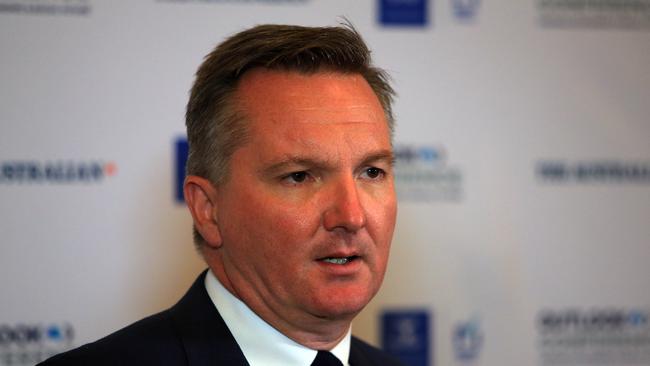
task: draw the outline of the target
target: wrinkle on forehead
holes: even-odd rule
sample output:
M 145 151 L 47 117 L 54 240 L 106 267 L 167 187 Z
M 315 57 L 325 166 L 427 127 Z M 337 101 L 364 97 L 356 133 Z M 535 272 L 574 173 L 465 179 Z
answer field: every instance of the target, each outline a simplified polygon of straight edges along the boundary
M 322 134 L 312 132 L 302 133 L 299 128 L 294 130 L 288 130 L 281 134 L 278 139 L 272 141 L 273 145 L 284 145 L 289 144 L 293 148 L 285 153 L 285 158 L 300 156 L 306 157 L 310 156 L 313 157 L 318 156 L 322 159 L 331 163 L 332 165 L 337 162 L 360 159 L 361 155 L 372 153 L 379 151 L 390 151 L 390 145 L 387 140 L 382 139 L 383 133 L 378 135 L 368 130 L 365 126 L 375 123 L 358 122 L 338 122 L 337 125 L 358 126 L 362 129 L 355 132 L 345 129 L 329 128 L 330 124 L 323 124 L 329 127 L 316 127 L 327 131 Z M 314 122 L 306 125 L 315 126 Z M 364 138 L 359 138 L 361 134 Z
M 294 122 L 311 122 L 308 113 L 321 114 L 332 122 L 336 121 L 380 121 L 385 122 L 385 117 L 379 100 L 370 86 L 362 76 L 357 74 L 321 73 L 307 75 L 291 72 L 260 70 L 256 70 L 246 74 L 240 82 L 237 93 L 239 97 L 246 96 L 238 100 L 253 119 L 261 119 L 265 118 L 278 119 L 283 115 L 296 114 Z
M 369 118 L 366 116 L 351 116 L 346 112 L 344 117 L 342 112 L 340 113 L 334 113 L 329 116 L 301 116 L 297 113 L 290 117 L 284 116 L 278 116 L 278 118 L 272 118 L 271 123 L 275 125 L 286 124 L 325 124 L 335 126 L 358 125 L 367 125 L 371 126 L 380 123 L 381 121 L 374 118 Z
M 312 111 L 316 110 L 333 111 L 339 111 L 342 109 L 340 108 L 333 108 L 326 106 L 322 105 L 318 105 L 316 106 L 310 107 L 304 106 L 306 107 L 299 107 L 293 108 L 293 110 L 298 111 Z M 355 105 L 349 104 L 351 105 L 347 105 L 345 109 L 348 110 L 369 109 L 369 106 L 366 104 L 359 104 Z
M 384 118 L 383 111 L 379 112 L 369 106 L 358 105 L 350 107 L 340 108 L 324 106 L 320 106 L 305 108 L 296 108 L 290 107 L 281 112 L 269 112 L 266 116 L 271 123 L 275 125 L 286 123 L 310 123 L 340 125 L 353 124 L 369 124 L 386 123 Z

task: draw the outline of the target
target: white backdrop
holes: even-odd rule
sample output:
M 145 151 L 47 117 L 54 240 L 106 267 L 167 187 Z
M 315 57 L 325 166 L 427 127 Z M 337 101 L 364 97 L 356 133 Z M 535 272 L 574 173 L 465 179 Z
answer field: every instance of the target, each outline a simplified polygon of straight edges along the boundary
M 430 365 L 650 365 L 650 32 L 650 1 L 604 0 L 600 1 L 540 0 L 511 1 L 441 0 L 428 2 L 426 25 L 384 25 L 380 20 L 382 5 L 411 6 L 423 0 L 345 1 L 341 0 L 247 1 L 216 1 L 0 0 L 0 365 L 32 364 L 43 355 L 88 342 L 175 303 L 204 266 L 191 242 L 191 220 L 184 206 L 174 200 L 174 140 L 184 135 L 184 109 L 194 73 L 203 56 L 228 35 L 258 23 L 333 25 L 341 15 L 350 18 L 371 46 L 376 64 L 390 71 L 399 95 L 396 104 L 400 208 L 389 270 L 382 291 L 354 323 L 354 333 L 379 345 L 381 328 L 378 317 L 386 310 L 417 309 L 430 313 Z M 455 338 L 461 328 L 474 330 Z

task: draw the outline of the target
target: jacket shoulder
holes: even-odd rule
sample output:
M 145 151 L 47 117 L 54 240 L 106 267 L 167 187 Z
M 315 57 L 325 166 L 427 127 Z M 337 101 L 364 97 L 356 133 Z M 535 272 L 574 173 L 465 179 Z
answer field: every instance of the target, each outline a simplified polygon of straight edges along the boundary
M 148 364 L 165 365 L 182 365 L 187 363 L 181 340 L 175 329 L 168 310 L 140 320 L 101 339 L 55 356 L 40 364 L 44 366 L 71 365 L 144 365 Z
M 353 336 L 351 342 L 351 348 L 350 363 L 354 366 L 358 365 L 363 366 L 377 365 L 386 366 L 405 366 L 399 360 L 378 348 L 371 345 Z

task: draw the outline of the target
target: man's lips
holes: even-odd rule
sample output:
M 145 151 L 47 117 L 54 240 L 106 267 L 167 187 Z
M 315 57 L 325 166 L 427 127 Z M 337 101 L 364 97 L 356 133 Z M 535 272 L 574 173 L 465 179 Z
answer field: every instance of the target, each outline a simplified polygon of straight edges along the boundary
M 365 257 L 366 254 L 362 247 L 357 247 L 351 248 L 327 248 L 316 256 L 315 262 L 322 271 L 329 276 L 334 276 L 327 278 L 334 279 L 340 279 L 344 278 L 348 279 L 355 278 L 364 267 Z
M 351 255 L 353 256 L 343 256 L 345 257 L 337 256 L 327 257 L 319 259 L 317 260 L 324 262 L 339 265 L 344 265 L 356 260 L 360 258 L 360 257 L 356 255 Z
M 317 261 L 327 263 L 338 265 L 344 265 L 357 260 L 362 257 L 358 251 L 354 250 L 337 250 L 324 253 L 324 254 L 317 257 Z
M 314 261 L 322 266 L 331 270 L 338 268 L 342 271 L 345 267 L 349 271 L 359 267 L 359 266 L 368 259 L 367 256 L 371 254 L 370 250 L 371 246 L 370 242 L 363 237 L 337 237 L 324 240 L 315 246 L 313 254 Z

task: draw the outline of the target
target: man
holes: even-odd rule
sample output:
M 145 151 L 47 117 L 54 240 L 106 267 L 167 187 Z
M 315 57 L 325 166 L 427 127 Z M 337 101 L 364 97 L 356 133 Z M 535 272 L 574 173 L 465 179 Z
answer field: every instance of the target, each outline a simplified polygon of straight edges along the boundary
M 208 55 L 198 71 L 187 108 L 186 121 L 190 148 L 184 192 L 194 223 L 195 241 L 209 267 L 175 307 L 134 324 L 103 339 L 54 358 L 43 364 L 186 365 L 398 365 L 397 361 L 350 335 L 350 323 L 378 291 L 385 272 L 396 215 L 396 200 L 393 187 L 391 138 L 393 126 L 391 107 L 393 92 L 381 70 L 371 67 L 368 49 L 352 27 L 314 28 L 264 24 L 232 36 Z

